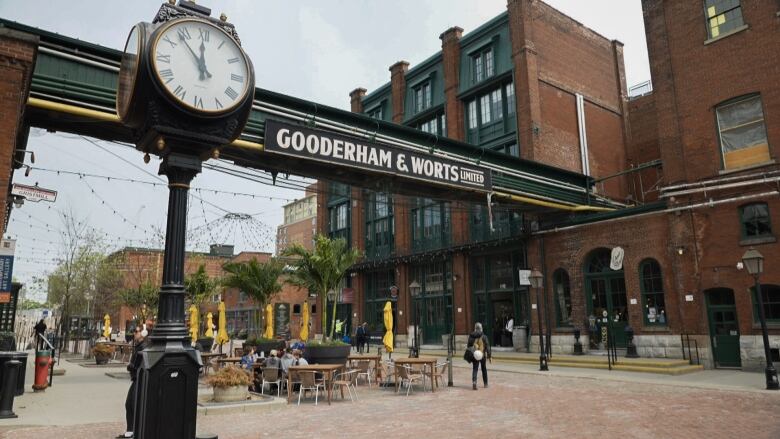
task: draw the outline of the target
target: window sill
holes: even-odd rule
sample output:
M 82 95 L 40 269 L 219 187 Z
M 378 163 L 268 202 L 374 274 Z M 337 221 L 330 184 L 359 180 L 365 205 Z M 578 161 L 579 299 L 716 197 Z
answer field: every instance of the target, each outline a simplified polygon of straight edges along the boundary
M 768 330 L 773 330 L 780 329 L 780 322 L 766 322 L 766 326 Z M 752 326 L 753 331 L 754 330 L 761 330 L 761 326 L 759 322 L 754 322 Z
M 763 237 L 759 237 L 740 240 L 739 245 L 742 246 L 746 246 L 764 244 L 773 243 L 777 242 L 777 238 L 774 236 L 765 236 Z
M 648 324 L 644 324 L 642 328 L 641 332 L 645 333 L 650 332 L 656 332 L 660 333 L 665 332 L 667 333 L 671 331 L 669 327 L 666 324 L 662 325 L 648 326 Z
M 733 35 L 748 29 L 749 27 L 746 23 L 744 25 L 722 34 L 718 36 L 704 41 L 704 45 L 708 45 L 715 42 Z
M 776 164 L 777 162 L 773 159 L 771 160 L 751 165 L 738 168 L 720 170 L 718 175 L 724 175 L 736 173 Z

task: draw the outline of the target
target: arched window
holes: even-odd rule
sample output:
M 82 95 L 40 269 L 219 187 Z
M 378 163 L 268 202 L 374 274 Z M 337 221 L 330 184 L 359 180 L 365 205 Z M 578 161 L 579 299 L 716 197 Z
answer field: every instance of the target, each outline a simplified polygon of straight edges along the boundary
M 593 251 L 585 267 L 586 272 L 590 274 L 607 273 L 612 273 L 613 271 L 610 267 L 611 253 L 609 249 L 602 249 L 604 248 Z
M 666 312 L 662 276 L 660 266 L 656 260 L 652 259 L 646 259 L 640 265 L 640 281 L 642 296 L 644 307 L 644 320 L 646 325 L 666 325 L 668 317 Z
M 780 286 L 767 284 L 760 285 L 762 297 L 766 322 L 776 323 L 780 323 Z M 754 322 L 759 322 L 759 315 L 758 302 L 755 287 L 751 287 L 751 296 L 753 300 L 753 310 Z
M 555 297 L 556 318 L 557 326 L 562 327 L 572 326 L 572 307 L 569 276 L 567 272 L 563 269 L 557 269 L 553 274 L 553 289 Z

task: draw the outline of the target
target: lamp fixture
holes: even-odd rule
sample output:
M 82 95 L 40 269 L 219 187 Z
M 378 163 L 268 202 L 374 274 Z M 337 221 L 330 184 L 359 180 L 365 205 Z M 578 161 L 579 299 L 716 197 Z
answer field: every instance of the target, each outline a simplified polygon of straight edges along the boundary
M 683 246 L 678 246 L 676 250 L 678 254 L 679 255 L 683 255 L 685 250 L 685 247 Z

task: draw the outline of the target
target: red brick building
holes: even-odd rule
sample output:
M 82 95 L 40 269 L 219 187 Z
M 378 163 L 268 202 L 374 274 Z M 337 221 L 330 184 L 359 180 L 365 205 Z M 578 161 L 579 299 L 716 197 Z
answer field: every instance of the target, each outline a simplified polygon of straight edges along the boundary
M 283 206 L 284 212 L 284 217 L 283 224 L 277 227 L 276 252 L 277 255 L 281 255 L 284 250 L 290 245 L 294 243 L 299 243 L 309 250 L 313 250 L 313 240 L 316 233 L 316 228 L 317 220 L 316 216 L 317 210 L 316 208 L 317 204 L 316 183 L 307 187 L 304 198 L 294 201 Z
M 398 338 L 403 343 L 410 324 L 419 321 L 423 343 L 434 344 L 452 328 L 461 342 L 475 321 L 482 321 L 496 344 L 508 345 L 499 332 L 509 317 L 539 333 L 535 307 L 541 307 L 554 352 L 572 352 L 575 329 L 581 329 L 585 349 L 600 349 L 603 312 L 616 330 L 618 345 L 626 345 L 624 326 L 631 326 L 637 335 L 634 340 L 641 356 L 682 357 L 684 336 L 707 366 L 759 368 L 763 355 L 752 277 L 736 264 L 751 245 L 763 253 L 766 267 L 760 281 L 775 352 L 780 342 L 780 252 L 775 235 L 780 213 L 780 169 L 775 161 L 780 151 L 780 63 L 777 1 L 688 2 L 643 0 L 653 88 L 629 100 L 625 80 L 621 43 L 607 39 L 540 1 L 509 0 L 506 12 L 466 35 L 457 26 L 441 34 L 442 50 L 413 68 L 401 60 L 390 67 L 390 82 L 369 94 L 361 87 L 350 93 L 352 111 L 475 144 L 475 152 L 488 148 L 595 177 L 599 194 L 627 203 L 626 209 L 586 216 L 545 213 L 534 216 L 493 208 L 494 231 L 486 228 L 485 209 L 453 200 L 413 198 L 321 181 L 318 221 L 320 231 L 343 237 L 365 252 L 365 259 L 346 283 L 357 292 L 349 309 L 378 327 L 389 286 L 398 285 Z M 541 301 L 518 281 L 518 269 L 538 267 L 546 277 Z M 624 253 L 620 269 L 609 268 L 614 253 Z M 412 283 L 422 286 L 419 295 L 409 291 Z M 528 344 L 538 351 L 538 337 Z

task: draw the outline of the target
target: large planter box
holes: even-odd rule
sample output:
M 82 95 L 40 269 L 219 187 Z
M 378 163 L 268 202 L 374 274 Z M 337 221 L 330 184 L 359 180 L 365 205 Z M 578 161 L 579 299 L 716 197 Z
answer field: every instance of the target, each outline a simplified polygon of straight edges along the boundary
M 266 358 L 269 354 L 272 349 L 278 349 L 280 342 L 276 341 L 272 342 L 252 343 L 247 341 L 242 346 L 253 346 L 255 349 L 257 355 L 260 355 L 261 350 Z
M 248 395 L 248 391 L 247 386 L 233 386 L 229 387 L 213 387 L 213 396 L 214 402 L 226 402 L 243 401 L 247 399 Z
M 200 350 L 203 352 L 210 352 L 212 348 L 214 342 L 214 338 L 207 338 L 203 337 L 205 338 L 200 338 L 198 339 L 196 344 L 200 346 Z
M 103 365 L 108 363 L 111 357 L 111 355 L 104 355 L 98 354 L 96 355 L 95 356 L 96 364 L 99 365 Z
M 304 358 L 311 364 L 344 364 L 346 363 L 351 350 L 351 346 L 347 345 L 345 346 L 306 346 L 304 353 Z

